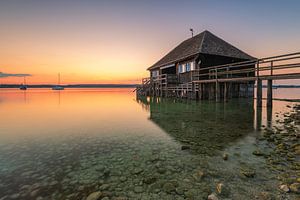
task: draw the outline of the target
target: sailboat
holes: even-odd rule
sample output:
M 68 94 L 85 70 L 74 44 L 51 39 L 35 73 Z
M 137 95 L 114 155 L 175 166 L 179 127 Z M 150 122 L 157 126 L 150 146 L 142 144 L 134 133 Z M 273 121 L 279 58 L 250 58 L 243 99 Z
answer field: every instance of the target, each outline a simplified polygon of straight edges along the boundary
M 24 78 L 23 84 L 20 85 L 19 89 L 22 90 L 27 90 L 26 79 L 25 75 Z
M 58 74 L 58 85 L 57 85 L 53 87 L 52 86 L 52 90 L 64 90 L 64 87 L 60 85 L 60 74 Z

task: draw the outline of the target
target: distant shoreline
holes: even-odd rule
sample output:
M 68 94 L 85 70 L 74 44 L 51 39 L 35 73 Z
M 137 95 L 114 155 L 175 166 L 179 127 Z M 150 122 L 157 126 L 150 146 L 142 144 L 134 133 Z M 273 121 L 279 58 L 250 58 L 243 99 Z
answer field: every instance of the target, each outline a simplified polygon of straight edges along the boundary
M 140 84 L 69 84 L 67 85 L 60 85 L 63 86 L 65 88 L 134 88 L 138 86 Z M 28 88 L 51 88 L 57 85 L 47 84 L 39 84 L 37 85 L 27 85 Z M 300 88 L 300 85 L 273 85 L 273 88 Z M 3 88 L 18 88 L 21 86 L 18 84 L 2 84 L 1 86 L 0 84 L 0 89 Z M 263 88 L 265 88 L 268 86 L 264 85 Z
M 134 88 L 138 85 L 136 84 L 73 84 L 71 85 L 60 85 L 63 86 L 65 88 Z M 55 86 L 55 85 L 48 84 L 46 85 L 27 85 L 28 88 L 51 88 Z M 2 84 L 1 86 L 0 84 L 0 89 L 3 88 L 19 88 L 20 86 L 21 85 L 11 84 Z

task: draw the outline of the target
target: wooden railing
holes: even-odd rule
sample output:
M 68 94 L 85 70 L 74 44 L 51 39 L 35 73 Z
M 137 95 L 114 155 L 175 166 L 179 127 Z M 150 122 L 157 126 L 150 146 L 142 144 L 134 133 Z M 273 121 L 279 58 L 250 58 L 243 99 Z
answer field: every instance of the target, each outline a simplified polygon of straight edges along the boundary
M 260 79 L 264 80 L 271 79 L 285 79 L 300 78 L 300 52 L 295 53 L 282 55 L 264 58 L 248 61 L 210 67 L 194 70 L 194 74 L 192 80 L 195 82 L 203 82 L 208 81 L 215 80 L 219 79 L 220 81 L 240 80 L 244 79 L 247 80 L 252 80 Z
M 260 80 L 279 79 L 300 79 L 300 52 L 258 59 L 247 61 L 228 64 L 209 67 L 193 70 L 184 74 L 163 74 L 155 77 L 145 78 L 142 79 L 142 84 L 140 88 L 153 86 L 153 84 L 163 86 L 167 86 L 171 88 L 183 86 L 182 84 L 194 82 L 197 83 L 205 82 L 224 81 L 254 81 L 260 79 Z M 181 78 L 184 76 L 184 82 Z M 173 85 L 169 85 L 171 82 Z

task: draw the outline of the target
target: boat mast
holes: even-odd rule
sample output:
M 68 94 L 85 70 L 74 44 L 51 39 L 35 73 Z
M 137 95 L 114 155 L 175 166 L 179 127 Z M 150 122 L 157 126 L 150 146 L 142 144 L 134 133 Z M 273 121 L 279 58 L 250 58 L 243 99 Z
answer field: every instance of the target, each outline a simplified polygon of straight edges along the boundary
M 60 72 L 58 75 L 58 85 L 60 85 Z

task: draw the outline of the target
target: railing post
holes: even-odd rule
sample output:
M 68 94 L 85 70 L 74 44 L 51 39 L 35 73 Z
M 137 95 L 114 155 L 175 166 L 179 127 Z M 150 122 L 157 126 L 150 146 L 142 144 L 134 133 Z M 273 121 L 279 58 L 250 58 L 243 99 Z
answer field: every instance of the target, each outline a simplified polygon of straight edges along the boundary
M 272 95 L 273 97 L 272 92 L 272 79 L 269 79 L 267 82 L 267 107 L 272 107 Z
M 256 70 L 257 76 L 258 79 L 259 77 L 259 60 L 257 60 Z
M 257 107 L 262 107 L 262 81 L 259 77 L 259 61 L 257 61 L 257 93 L 256 97 L 257 101 Z
M 228 97 L 228 91 L 226 90 L 228 90 L 227 86 L 228 88 L 227 83 L 228 82 L 224 82 L 224 102 L 226 102 Z
M 270 64 L 271 66 L 271 76 L 273 76 L 273 62 L 272 60 Z
M 215 72 L 216 85 L 215 94 L 216 102 L 219 102 L 220 98 L 220 95 L 219 92 L 220 94 L 219 90 L 218 75 L 217 76 L 218 71 L 217 73 L 217 69 L 216 67 Z

